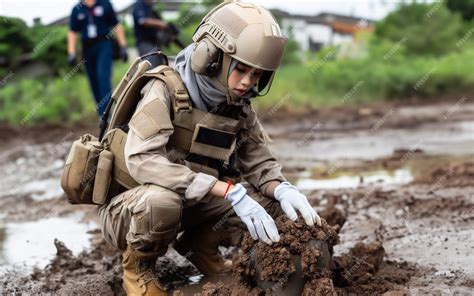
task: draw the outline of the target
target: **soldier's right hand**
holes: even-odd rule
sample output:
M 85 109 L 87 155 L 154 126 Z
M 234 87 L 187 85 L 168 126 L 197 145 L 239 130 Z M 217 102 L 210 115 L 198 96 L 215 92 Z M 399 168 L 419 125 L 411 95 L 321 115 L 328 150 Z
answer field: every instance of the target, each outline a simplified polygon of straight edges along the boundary
M 253 240 L 260 239 L 266 243 L 271 244 L 274 242 L 278 242 L 280 238 L 277 228 L 273 219 L 272 218 L 259 203 L 246 194 L 246 189 L 240 184 L 236 184 L 234 188 L 226 194 L 226 199 L 232 202 L 233 209 L 247 227 Z
M 72 66 L 76 66 L 77 62 L 77 58 L 75 54 L 69 54 L 68 57 L 68 65 L 72 67 Z

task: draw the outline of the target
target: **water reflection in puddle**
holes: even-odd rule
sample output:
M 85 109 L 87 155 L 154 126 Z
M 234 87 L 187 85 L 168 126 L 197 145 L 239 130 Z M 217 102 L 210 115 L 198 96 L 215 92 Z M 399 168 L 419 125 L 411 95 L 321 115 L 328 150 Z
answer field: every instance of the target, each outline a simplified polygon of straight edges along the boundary
M 90 246 L 90 241 L 91 235 L 86 232 L 97 228 L 96 223 L 85 223 L 79 222 L 82 215 L 76 215 L 67 217 L 53 217 L 39 221 L 16 223 L 8 223 L 0 227 L 0 271 L 9 267 L 20 266 L 31 270 L 35 266 L 40 268 L 44 268 L 56 254 L 56 249 L 53 242 L 56 237 L 61 241 L 76 255 Z
M 310 173 L 308 172 L 302 175 L 300 179 L 297 181 L 297 185 L 300 190 L 329 189 L 346 188 L 355 188 L 361 186 L 365 186 L 376 183 L 380 183 L 383 185 L 399 185 L 408 183 L 413 180 L 413 176 L 410 170 L 405 168 L 389 171 L 384 170 L 369 172 L 363 172 L 356 175 L 342 175 L 335 178 L 325 179 L 315 179 L 309 178 Z
M 203 275 L 194 275 L 196 276 L 191 276 L 188 278 L 190 286 L 191 285 L 196 284 L 200 282 L 203 277 Z
M 65 193 L 60 186 L 60 180 L 56 178 L 48 179 L 29 182 L 30 183 L 26 184 L 22 191 L 23 195 L 29 193 L 32 199 L 36 201 L 48 200 L 49 199 L 61 197 Z
M 39 180 L 33 180 L 26 182 L 21 182 L 17 183 L 9 188 L 10 189 L 5 190 L 3 195 L 0 195 L 0 198 L 5 197 L 11 197 L 19 195 L 27 196 L 31 197 L 35 201 L 42 201 L 57 198 L 59 198 L 64 195 L 64 191 L 62 189 L 60 185 L 60 177 L 51 178 Z

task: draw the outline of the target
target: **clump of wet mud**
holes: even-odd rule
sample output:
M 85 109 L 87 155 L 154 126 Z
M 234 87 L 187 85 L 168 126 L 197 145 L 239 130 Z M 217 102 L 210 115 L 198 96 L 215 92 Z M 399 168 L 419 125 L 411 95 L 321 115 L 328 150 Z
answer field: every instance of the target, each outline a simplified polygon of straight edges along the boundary
M 56 239 L 54 242 L 57 252 L 53 260 L 43 269 L 36 269 L 28 276 L 22 276 L 19 280 L 18 275 L 11 273 L 6 274 L 3 280 L 3 291 L 8 294 L 19 292 L 29 294 L 44 294 L 67 295 L 79 294 L 86 295 L 124 295 L 121 288 L 120 269 L 120 254 L 103 241 L 98 242 L 95 248 L 88 252 L 85 251 L 76 256 L 60 241 Z
M 275 220 L 280 236 L 280 241 L 270 246 L 260 241 L 254 240 L 246 233 L 241 244 L 241 253 L 234 259 L 233 270 L 233 280 L 230 284 L 216 283 L 207 283 L 203 288 L 201 295 L 235 295 L 236 291 L 252 295 L 270 294 L 276 291 L 284 291 L 288 285 L 293 285 L 291 289 L 298 288 L 303 292 L 304 281 L 294 284 L 294 274 L 301 274 L 306 278 L 313 277 L 319 278 L 328 277 L 330 264 L 329 258 L 332 253 L 332 246 L 339 242 L 338 234 L 339 226 L 331 226 L 322 218 L 323 226 L 308 227 L 301 218 L 294 222 L 283 215 Z M 322 246 L 314 244 L 315 241 L 327 242 Z
M 69 248 L 62 242 L 56 239 L 54 243 L 56 250 L 56 255 L 44 269 L 35 268 L 29 276 L 11 271 L 3 274 L 0 283 L 0 294 L 4 293 L 8 294 L 25 293 L 29 295 L 42 295 L 46 294 L 59 295 L 111 295 L 126 296 L 122 284 L 121 252 L 108 244 L 101 236 L 100 231 L 94 231 L 95 239 L 93 243 L 94 247 L 90 250 L 86 250 L 75 256 Z M 161 282 L 166 283 L 168 289 L 172 289 L 176 284 L 181 285 L 189 283 L 189 276 L 200 274 L 193 265 L 187 262 L 179 264 L 179 258 L 174 252 L 161 257 L 157 261 L 157 276 Z
M 322 227 L 308 227 L 302 219 L 293 222 L 284 216 L 280 216 L 275 221 L 280 233 L 280 241 L 270 246 L 262 242 L 253 240 L 249 235 L 245 236 L 241 246 L 243 254 L 235 260 L 234 274 L 238 276 L 241 280 L 246 280 L 252 277 L 257 271 L 259 274 L 259 279 L 263 281 L 278 282 L 283 285 L 296 270 L 292 255 L 297 255 L 301 256 L 301 270 L 304 275 L 310 275 L 321 270 L 316 266 L 320 260 L 323 250 L 310 246 L 310 241 L 316 240 L 326 242 L 329 249 L 329 253 L 332 253 L 332 246 L 339 242 L 339 238 L 337 233 L 338 227 L 332 227 L 322 218 Z
M 395 289 L 395 285 L 405 283 L 410 279 L 414 269 L 401 263 L 383 261 L 385 250 L 380 242 L 358 243 L 347 253 L 340 256 L 334 256 L 331 261 L 325 263 L 323 253 L 325 249 L 310 243 L 315 240 L 327 242 L 330 253 L 332 254 L 332 246 L 338 243 L 339 238 L 337 232 L 339 226 L 331 226 L 323 219 L 323 227 L 308 227 L 301 218 L 294 223 L 283 215 L 275 220 L 281 236 L 281 241 L 270 246 L 259 241 L 255 241 L 246 233 L 241 246 L 242 253 L 234 259 L 233 274 L 233 282 L 225 284 L 221 282 L 215 283 L 206 283 L 200 295 L 235 295 L 236 291 L 252 295 L 265 295 L 275 293 L 279 293 L 291 295 L 344 295 L 348 293 L 382 293 Z M 298 270 L 303 278 L 301 290 L 295 289 L 295 280 L 292 276 L 298 274 Z
M 339 232 L 340 228 L 342 228 L 345 223 L 347 219 L 347 215 L 344 210 L 338 207 L 338 202 L 341 196 L 329 195 L 325 197 L 328 202 L 324 209 L 318 213 L 321 218 L 325 219 L 327 223 L 331 226 L 337 226 L 336 231 Z
M 360 290 L 360 286 L 374 281 L 374 276 L 379 270 L 382 263 L 385 251 L 381 243 L 377 242 L 373 242 L 366 244 L 359 242 L 347 253 L 333 258 L 332 273 L 333 280 L 338 287 L 356 287 Z

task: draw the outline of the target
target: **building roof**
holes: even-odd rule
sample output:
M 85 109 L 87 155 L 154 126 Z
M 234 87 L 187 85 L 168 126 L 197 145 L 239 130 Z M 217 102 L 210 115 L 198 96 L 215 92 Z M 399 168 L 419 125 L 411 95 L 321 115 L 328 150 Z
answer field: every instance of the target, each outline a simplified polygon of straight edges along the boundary
M 315 15 L 311 15 L 291 14 L 285 11 L 279 10 L 280 9 L 271 10 L 275 15 L 283 18 L 292 19 L 302 20 L 307 23 L 314 24 L 330 24 L 334 22 L 355 25 L 362 21 L 364 21 L 371 25 L 375 23 L 373 20 L 351 16 L 348 16 L 331 13 L 322 13 Z
M 321 13 L 316 16 L 328 22 L 333 22 L 333 21 L 342 23 L 351 24 L 355 25 L 361 21 L 365 21 L 370 24 L 374 24 L 375 22 L 371 20 L 364 18 L 343 15 L 331 13 Z
M 308 24 L 319 24 L 331 27 L 333 31 L 344 34 L 353 34 L 359 31 L 364 30 L 373 30 L 374 21 L 362 18 L 350 16 L 341 15 L 332 13 L 321 13 L 317 15 L 307 15 L 291 14 L 287 12 L 279 10 L 272 10 L 276 16 L 281 18 L 295 20 L 300 20 L 305 22 Z

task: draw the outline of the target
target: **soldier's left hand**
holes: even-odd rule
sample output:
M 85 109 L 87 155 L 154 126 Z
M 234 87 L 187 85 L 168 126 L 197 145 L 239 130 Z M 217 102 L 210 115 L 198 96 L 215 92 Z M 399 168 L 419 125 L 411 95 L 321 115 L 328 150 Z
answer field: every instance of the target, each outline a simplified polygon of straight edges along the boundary
M 300 212 L 307 225 L 313 226 L 315 222 L 321 227 L 321 220 L 319 216 L 309 203 L 305 195 L 299 192 L 299 190 L 288 182 L 283 182 L 275 188 L 274 195 L 276 199 L 280 202 L 282 209 L 289 218 L 294 221 L 297 219 L 297 215 L 296 210 Z
M 68 57 L 68 65 L 72 67 L 75 66 L 76 66 L 77 62 L 77 58 L 75 54 L 69 54 Z
M 121 47 L 120 50 L 120 58 L 121 58 L 123 62 L 127 62 L 128 61 L 128 57 L 127 48 L 125 47 Z

